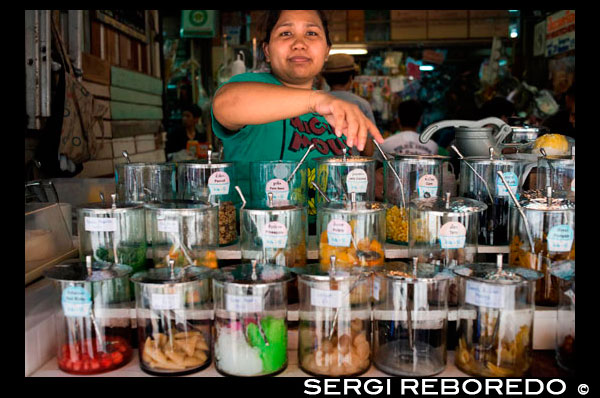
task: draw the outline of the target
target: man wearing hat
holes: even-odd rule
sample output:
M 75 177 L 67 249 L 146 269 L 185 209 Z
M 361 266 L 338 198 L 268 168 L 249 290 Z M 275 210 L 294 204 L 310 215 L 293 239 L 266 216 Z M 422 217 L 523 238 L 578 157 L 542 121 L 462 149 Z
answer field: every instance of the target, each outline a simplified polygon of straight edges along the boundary
M 334 54 L 329 56 L 324 66 L 322 74 L 331 90 L 329 94 L 333 95 L 339 98 L 357 105 L 365 115 L 376 125 L 371 106 L 368 101 L 359 96 L 352 93 L 351 89 L 354 77 L 358 71 L 358 65 L 355 64 L 353 56 L 348 54 Z M 369 139 L 362 154 L 368 156 L 373 155 L 373 144 Z

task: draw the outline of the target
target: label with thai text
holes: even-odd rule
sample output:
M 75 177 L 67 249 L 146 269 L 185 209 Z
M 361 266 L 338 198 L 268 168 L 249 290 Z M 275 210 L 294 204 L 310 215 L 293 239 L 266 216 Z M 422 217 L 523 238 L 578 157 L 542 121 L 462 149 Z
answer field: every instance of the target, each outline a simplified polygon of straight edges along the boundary
M 440 237 L 439 237 L 442 249 L 457 249 L 465 247 L 466 235 L 466 229 L 463 224 L 458 222 L 452 221 L 446 223 L 441 227 L 440 232 Z
M 351 243 L 352 237 L 352 230 L 350 225 L 344 220 L 334 219 L 329 222 L 327 228 L 328 243 L 330 246 L 343 247 L 349 247 Z
M 208 183 L 209 190 L 211 195 L 226 195 L 229 193 L 230 183 L 230 179 L 228 174 L 222 171 L 218 171 L 211 174 L 209 178 Z

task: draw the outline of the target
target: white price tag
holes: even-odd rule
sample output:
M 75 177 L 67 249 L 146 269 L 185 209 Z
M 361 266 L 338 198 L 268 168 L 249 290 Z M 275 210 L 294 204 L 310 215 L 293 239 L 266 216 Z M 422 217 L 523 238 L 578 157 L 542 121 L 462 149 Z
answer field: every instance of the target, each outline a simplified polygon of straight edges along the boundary
M 289 184 L 285 180 L 281 179 L 272 179 L 267 182 L 265 191 L 267 194 L 272 193 L 273 195 L 273 200 L 287 200 L 289 196 Z
M 85 230 L 93 232 L 113 232 L 117 230 L 117 218 L 95 217 L 85 217 L 84 221 L 85 225 Z
M 418 179 L 418 194 L 420 199 L 424 198 L 437 197 L 438 185 L 438 180 L 433 174 L 427 174 Z
M 342 291 L 336 290 L 331 290 L 311 289 L 311 305 L 314 306 L 320 307 L 339 308 L 343 306 L 343 300 Z
M 368 184 L 368 178 L 367 174 L 364 170 L 360 169 L 354 169 L 348 173 L 346 179 L 348 194 L 353 192 L 358 193 L 366 193 Z
M 556 225 L 550 229 L 547 238 L 548 251 L 553 252 L 570 252 L 574 238 L 574 234 L 573 229 L 568 225 L 564 224 L 562 225 Z
M 162 219 L 162 220 L 158 219 L 160 220 L 157 220 L 157 228 L 159 232 L 174 233 L 178 233 L 179 231 L 179 224 L 177 220 Z
M 266 224 L 262 237 L 263 241 L 263 247 L 268 248 L 280 249 L 286 247 L 288 236 L 288 231 L 287 227 L 283 224 L 276 221 L 272 221 Z
M 465 247 L 466 235 L 466 229 L 463 224 L 458 222 L 452 221 L 446 223 L 441 227 L 440 232 L 440 242 L 442 249 L 457 249 Z
M 156 293 L 151 295 L 151 308 L 158 310 L 167 310 L 182 309 L 182 296 L 178 294 L 160 294 Z
M 208 183 L 209 190 L 211 195 L 226 195 L 229 193 L 230 181 L 229 175 L 226 172 L 218 171 L 211 174 L 209 178 Z
M 329 222 L 327 228 L 328 243 L 330 246 L 343 247 L 349 247 L 351 242 L 352 236 L 352 230 L 350 225 L 346 221 L 342 220 L 334 219 Z
M 505 287 L 503 286 L 477 282 L 468 280 L 466 283 L 466 289 L 465 302 L 472 305 L 493 308 L 503 308 L 505 303 L 504 297 Z
M 241 296 L 235 295 L 225 294 L 226 307 L 226 311 L 247 313 L 262 312 L 264 308 L 264 305 L 262 296 Z
M 375 300 L 379 300 L 380 294 L 379 296 L 380 290 L 380 281 L 379 279 L 375 279 L 373 283 L 373 296 Z
M 90 293 L 85 288 L 78 286 L 70 286 L 63 290 L 61 300 L 63 310 L 65 317 L 88 317 L 91 311 L 92 302 Z
M 517 194 L 518 184 L 519 180 L 517 175 L 513 172 L 503 172 L 504 177 L 512 192 L 516 195 L 517 199 L 519 198 Z M 498 175 L 496 178 L 496 191 L 498 196 L 509 196 L 508 192 L 504 184 Z

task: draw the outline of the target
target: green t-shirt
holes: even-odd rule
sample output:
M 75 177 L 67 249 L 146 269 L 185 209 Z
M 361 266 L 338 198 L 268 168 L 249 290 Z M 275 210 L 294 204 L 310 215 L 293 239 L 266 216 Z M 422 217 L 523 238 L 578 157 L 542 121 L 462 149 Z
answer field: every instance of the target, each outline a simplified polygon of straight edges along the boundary
M 315 148 L 306 159 L 308 170 L 308 189 L 309 207 L 308 211 L 310 215 L 316 214 L 314 197 L 315 191 L 311 183 L 315 177 L 315 166 L 312 160 L 319 157 L 342 155 L 342 148 L 347 147 L 345 143 L 345 137 L 340 138 L 336 137 L 331 126 L 326 122 L 325 118 L 315 113 L 310 113 L 292 118 L 259 125 L 247 125 L 235 133 L 228 132 L 214 117 L 211 107 L 212 128 L 216 136 L 222 140 L 224 149 L 223 160 L 235 162 L 238 184 L 246 197 L 250 195 L 249 168 L 249 162 L 261 160 L 300 160 L 311 143 L 315 143 Z M 244 73 L 232 77 L 226 84 L 232 82 L 258 82 L 282 85 L 271 73 Z

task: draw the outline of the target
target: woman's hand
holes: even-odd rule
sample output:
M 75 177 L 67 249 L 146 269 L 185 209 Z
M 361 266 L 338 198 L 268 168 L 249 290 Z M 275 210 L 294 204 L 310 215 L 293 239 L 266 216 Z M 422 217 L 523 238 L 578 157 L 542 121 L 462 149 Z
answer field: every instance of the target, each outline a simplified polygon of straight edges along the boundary
M 346 142 L 349 147 L 356 146 L 360 152 L 364 149 L 369 133 L 379 143 L 383 143 L 384 140 L 376 126 L 365 116 L 358 106 L 321 91 L 313 91 L 309 98 L 309 107 L 310 111 L 322 115 L 333 128 L 336 136 L 340 138 L 342 134 L 347 137 Z

